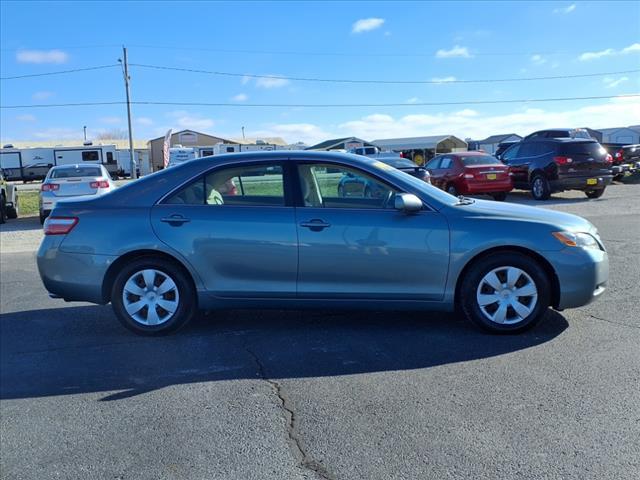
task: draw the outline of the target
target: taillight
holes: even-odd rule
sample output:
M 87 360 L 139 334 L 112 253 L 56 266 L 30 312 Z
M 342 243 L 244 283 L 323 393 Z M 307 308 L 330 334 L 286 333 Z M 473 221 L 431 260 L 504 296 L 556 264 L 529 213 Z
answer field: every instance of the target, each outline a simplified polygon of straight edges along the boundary
M 44 227 L 44 235 L 65 235 L 69 233 L 75 226 L 78 222 L 78 217 L 49 217 L 45 220 Z
M 563 165 L 572 163 L 573 161 L 573 159 L 569 157 L 563 156 L 555 156 L 554 158 L 554 162 L 559 165 Z
M 613 158 L 611 154 L 607 154 L 605 162 L 607 163 L 611 163 L 613 162 Z
M 109 188 L 109 182 L 106 180 L 98 180 L 100 181 L 95 181 L 90 183 L 90 187 L 95 189 L 102 188 Z
M 59 190 L 60 186 L 59 184 L 49 183 L 43 183 L 41 186 L 41 191 L 45 192 L 48 191 L 54 191 Z

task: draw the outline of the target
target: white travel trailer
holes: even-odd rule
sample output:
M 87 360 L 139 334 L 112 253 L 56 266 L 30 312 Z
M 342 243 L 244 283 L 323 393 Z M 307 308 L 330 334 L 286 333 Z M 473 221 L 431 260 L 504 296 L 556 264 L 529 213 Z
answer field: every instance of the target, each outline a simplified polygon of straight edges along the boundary
M 10 145 L 6 145 L 0 152 L 0 166 L 3 170 L 7 180 L 21 180 L 25 181 L 40 180 L 44 178 L 51 167 L 58 165 L 96 163 L 103 164 L 110 173 L 114 175 L 119 171 L 117 159 L 116 145 L 85 145 L 77 147 L 68 147 L 26 148 L 17 149 Z

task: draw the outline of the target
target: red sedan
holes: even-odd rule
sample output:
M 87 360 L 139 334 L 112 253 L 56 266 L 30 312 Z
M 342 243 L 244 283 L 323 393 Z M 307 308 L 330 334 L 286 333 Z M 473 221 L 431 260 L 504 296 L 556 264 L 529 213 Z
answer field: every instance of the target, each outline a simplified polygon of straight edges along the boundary
M 482 152 L 468 151 L 441 155 L 432 159 L 425 167 L 431 175 L 431 183 L 453 195 L 480 194 L 489 194 L 496 200 L 501 201 L 505 200 L 507 193 L 514 189 L 508 167 L 494 157 Z

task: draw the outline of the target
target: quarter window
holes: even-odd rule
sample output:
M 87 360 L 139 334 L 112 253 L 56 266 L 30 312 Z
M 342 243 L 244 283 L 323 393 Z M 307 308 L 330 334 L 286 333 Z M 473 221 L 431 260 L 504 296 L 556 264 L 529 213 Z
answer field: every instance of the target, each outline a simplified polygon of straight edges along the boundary
M 166 203 L 175 204 L 208 205 L 212 206 L 229 205 L 256 206 L 281 206 L 285 205 L 283 175 L 281 165 L 256 165 L 219 169 L 198 179 L 169 198 Z
M 308 207 L 333 208 L 370 209 L 393 208 L 393 198 L 397 192 L 395 189 L 374 176 L 356 169 L 328 164 L 301 164 L 299 168 L 300 184 L 304 205 Z

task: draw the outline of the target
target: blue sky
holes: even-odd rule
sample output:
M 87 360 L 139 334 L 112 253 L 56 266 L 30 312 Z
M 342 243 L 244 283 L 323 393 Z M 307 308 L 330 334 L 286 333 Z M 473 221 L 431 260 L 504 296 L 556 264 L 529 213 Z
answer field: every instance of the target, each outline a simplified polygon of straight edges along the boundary
M 243 125 L 248 136 L 281 136 L 290 141 L 316 142 L 329 137 L 356 135 L 367 139 L 447 133 L 476 138 L 498 133 L 527 133 L 541 127 L 568 126 L 610 127 L 640 123 L 640 100 L 625 99 L 486 105 L 418 106 L 414 103 L 617 95 L 640 92 L 639 72 L 586 78 L 520 82 L 456 84 L 446 80 L 488 79 L 572 75 L 640 69 L 640 2 L 343 2 L 251 2 L 217 3 L 195 2 L 1 2 L 1 77 L 7 77 L 114 64 L 121 55 L 120 44 L 128 45 L 130 63 L 264 75 L 344 79 L 439 80 L 443 83 L 420 85 L 321 83 L 208 75 L 131 67 L 132 100 L 241 104 L 264 103 L 293 104 L 323 103 L 340 104 L 401 103 L 397 107 L 317 108 L 284 107 L 270 108 L 133 105 L 134 136 L 140 140 L 162 135 L 168 129 L 192 128 L 226 137 L 239 137 Z M 84 124 L 92 137 L 101 132 L 126 128 L 126 111 L 123 105 L 57 108 L 1 109 L 1 140 L 64 140 L 81 138 Z M 122 74 L 118 67 L 70 74 L 1 81 L 0 104 L 9 105 L 113 101 L 124 100 Z

